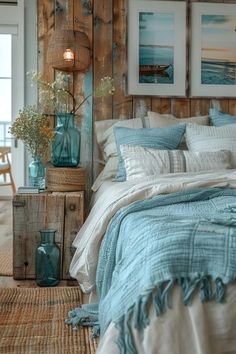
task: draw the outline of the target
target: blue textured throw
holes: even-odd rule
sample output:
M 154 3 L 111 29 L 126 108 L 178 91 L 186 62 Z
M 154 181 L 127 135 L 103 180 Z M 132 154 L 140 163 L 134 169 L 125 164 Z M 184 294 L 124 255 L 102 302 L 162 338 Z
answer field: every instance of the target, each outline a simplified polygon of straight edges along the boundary
M 226 285 L 236 280 L 236 189 L 198 189 L 156 197 L 146 200 L 136 202 L 122 209 L 115 215 L 110 223 L 101 247 L 97 272 L 97 291 L 100 299 L 99 306 L 99 324 L 102 335 L 112 320 L 115 324 L 119 332 L 118 345 L 121 353 L 135 354 L 136 352 L 130 327 L 136 327 L 142 335 L 143 329 L 149 324 L 148 309 L 152 302 L 158 316 L 167 308 L 171 306 L 171 291 L 175 283 L 179 284 L 182 288 L 183 294 L 183 303 L 187 305 L 191 303 L 192 296 L 195 289 L 199 289 L 200 297 L 202 302 L 214 299 L 218 302 L 224 302 Z M 67 322 L 75 326 L 84 321 L 97 325 L 96 305 L 88 305 L 93 307 L 93 319 L 89 313 L 84 317 L 83 309 L 75 309 L 71 317 Z M 95 332 L 99 331 L 96 325 Z

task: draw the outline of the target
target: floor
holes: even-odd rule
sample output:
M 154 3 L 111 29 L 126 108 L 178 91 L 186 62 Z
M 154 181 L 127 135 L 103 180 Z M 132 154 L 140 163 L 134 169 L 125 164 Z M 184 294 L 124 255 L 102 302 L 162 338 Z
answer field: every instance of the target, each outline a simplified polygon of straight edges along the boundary
M 12 242 L 12 204 L 11 200 L 0 200 L 0 248 L 3 249 L 9 249 L 10 246 L 11 248 Z
M 12 227 L 12 200 L 0 200 L 0 250 L 9 249 L 12 245 L 12 234 L 13 236 Z M 34 280 L 14 280 L 13 277 L 0 276 L 0 288 L 25 287 L 35 287 L 37 286 Z M 73 280 L 69 280 L 67 281 L 61 281 L 59 286 L 72 286 L 77 285 L 77 282 Z

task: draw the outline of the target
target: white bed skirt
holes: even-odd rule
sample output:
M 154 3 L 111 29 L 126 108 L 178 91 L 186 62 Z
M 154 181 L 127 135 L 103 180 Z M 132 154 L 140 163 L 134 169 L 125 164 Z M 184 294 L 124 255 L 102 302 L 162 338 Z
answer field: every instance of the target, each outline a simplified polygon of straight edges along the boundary
M 145 329 L 143 342 L 134 328 L 132 332 L 134 336 L 137 349 L 137 354 L 236 354 L 236 285 L 232 285 L 228 287 L 226 296 L 227 302 L 224 304 L 218 304 L 214 301 L 208 303 L 202 304 L 199 299 L 199 293 L 196 293 L 192 306 L 184 306 L 181 297 L 181 289 L 177 286 L 174 288 L 172 309 L 168 309 L 164 314 L 159 317 L 156 316 L 152 307 L 150 310 L 150 325 Z M 119 351 L 115 343 L 117 331 L 113 323 L 111 323 L 100 342 L 96 354 L 119 354 Z

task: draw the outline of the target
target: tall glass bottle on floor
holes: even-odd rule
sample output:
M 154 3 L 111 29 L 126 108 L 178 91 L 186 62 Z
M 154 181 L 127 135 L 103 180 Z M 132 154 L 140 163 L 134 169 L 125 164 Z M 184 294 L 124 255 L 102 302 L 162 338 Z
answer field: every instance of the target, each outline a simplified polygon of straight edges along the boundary
M 56 230 L 44 229 L 46 230 L 40 230 L 41 238 L 41 244 L 37 247 L 35 256 L 36 280 L 37 285 L 44 287 L 55 286 L 59 283 L 60 279 L 60 249 L 55 242 L 55 236 Z

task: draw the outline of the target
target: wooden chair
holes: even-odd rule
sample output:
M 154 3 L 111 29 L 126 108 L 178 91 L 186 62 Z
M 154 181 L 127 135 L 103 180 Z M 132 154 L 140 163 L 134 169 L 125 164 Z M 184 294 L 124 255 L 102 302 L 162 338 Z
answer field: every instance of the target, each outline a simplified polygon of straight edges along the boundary
M 11 152 L 11 148 L 9 147 L 0 147 L 0 176 L 4 177 L 2 182 L 0 182 L 0 187 L 3 186 L 11 186 L 11 187 L 13 194 L 16 192 L 16 189 L 13 177 L 11 171 L 11 165 L 8 154 Z M 9 181 L 7 180 L 7 176 L 9 176 Z

